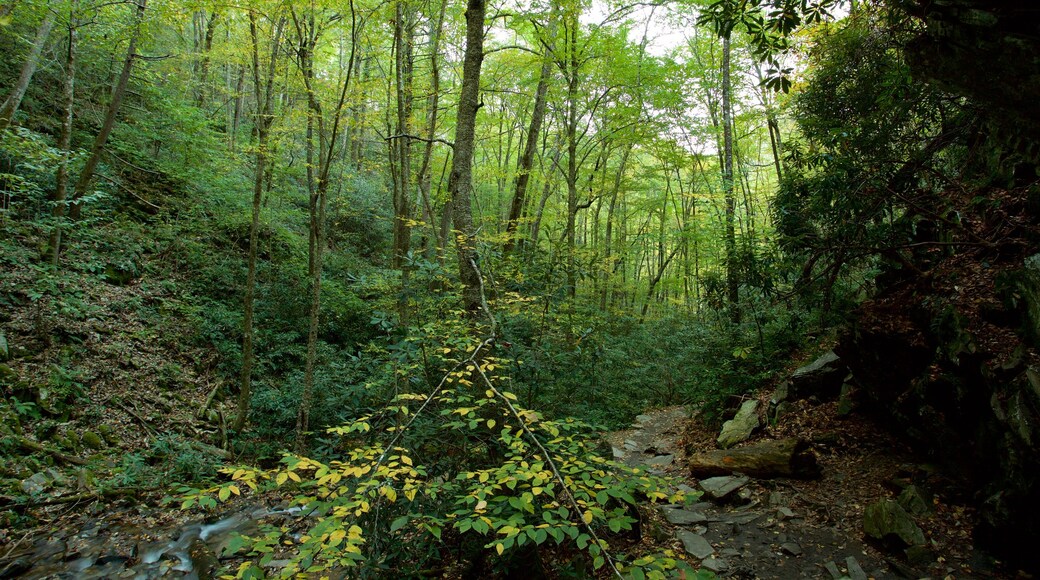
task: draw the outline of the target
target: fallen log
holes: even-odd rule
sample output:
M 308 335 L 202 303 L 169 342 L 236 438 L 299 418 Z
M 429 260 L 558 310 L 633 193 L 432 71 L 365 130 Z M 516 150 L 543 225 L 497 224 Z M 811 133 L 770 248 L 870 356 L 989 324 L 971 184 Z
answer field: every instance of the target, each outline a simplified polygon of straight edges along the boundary
M 701 478 L 739 473 L 758 478 L 784 477 L 789 478 L 813 478 L 819 476 L 820 472 L 815 456 L 807 442 L 797 438 L 789 438 L 780 440 L 772 440 L 737 449 L 717 450 L 693 455 L 689 460 L 690 469 L 693 476 Z

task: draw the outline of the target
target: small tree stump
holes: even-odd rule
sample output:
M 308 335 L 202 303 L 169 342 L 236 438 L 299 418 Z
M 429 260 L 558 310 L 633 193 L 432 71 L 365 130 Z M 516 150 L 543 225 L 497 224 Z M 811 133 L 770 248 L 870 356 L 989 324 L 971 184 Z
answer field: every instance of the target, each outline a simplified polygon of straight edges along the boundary
M 787 477 L 792 478 L 813 478 L 819 476 L 820 472 L 816 459 L 807 442 L 796 437 L 787 439 L 766 441 L 758 444 L 737 449 L 711 451 L 694 455 L 689 460 L 691 473 L 696 477 L 701 478 L 740 473 L 759 478 Z

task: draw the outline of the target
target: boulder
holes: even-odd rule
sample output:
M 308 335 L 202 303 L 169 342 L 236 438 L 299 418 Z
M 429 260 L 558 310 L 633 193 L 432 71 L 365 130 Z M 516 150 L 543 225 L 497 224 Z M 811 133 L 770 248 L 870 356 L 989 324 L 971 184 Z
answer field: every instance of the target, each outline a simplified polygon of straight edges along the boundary
M 103 441 L 99 435 L 89 430 L 85 430 L 81 435 L 80 439 L 84 445 L 92 449 L 98 450 L 102 449 L 104 445 Z
M 928 514 L 932 512 L 930 494 L 915 485 L 909 485 L 898 496 L 897 501 L 908 513 L 919 516 Z
M 733 419 L 725 422 L 717 441 L 719 448 L 726 449 L 744 441 L 760 426 L 758 411 L 759 402 L 753 399 L 744 402 L 739 409 Z
M 806 441 L 796 438 L 789 438 L 780 440 L 771 440 L 734 450 L 717 450 L 693 455 L 688 460 L 691 472 L 696 477 L 709 477 L 740 473 L 759 478 L 790 477 L 795 478 L 816 478 L 820 473 L 816 458 Z
M 814 396 L 828 400 L 837 398 L 845 378 L 849 372 L 848 368 L 838 355 L 833 351 L 829 351 L 813 362 L 796 370 L 789 379 L 790 387 L 790 397 L 795 400 L 807 398 Z
M 891 500 L 882 500 L 867 507 L 864 512 L 863 527 L 867 535 L 877 540 L 897 542 L 905 546 L 923 545 L 925 541 L 924 534 L 914 521 L 910 515 L 898 502 Z

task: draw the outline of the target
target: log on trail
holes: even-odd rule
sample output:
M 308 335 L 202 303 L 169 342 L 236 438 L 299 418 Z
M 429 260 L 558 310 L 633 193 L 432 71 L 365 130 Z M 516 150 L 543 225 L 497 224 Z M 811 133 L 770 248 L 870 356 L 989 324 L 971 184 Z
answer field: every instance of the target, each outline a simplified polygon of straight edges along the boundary
M 814 478 L 821 474 L 814 454 L 806 441 L 796 438 L 787 439 L 766 441 L 751 446 L 734 449 L 710 451 L 693 455 L 689 460 L 691 473 L 696 477 L 701 478 L 740 473 L 758 478 L 773 478 L 777 477 L 798 478 Z

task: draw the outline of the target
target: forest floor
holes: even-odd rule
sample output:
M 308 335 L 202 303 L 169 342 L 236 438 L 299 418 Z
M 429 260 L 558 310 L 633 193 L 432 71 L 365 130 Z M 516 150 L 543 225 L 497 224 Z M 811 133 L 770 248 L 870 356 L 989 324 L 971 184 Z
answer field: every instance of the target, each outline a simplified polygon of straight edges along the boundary
M 811 443 L 823 475 L 816 479 L 751 479 L 722 503 L 701 502 L 680 510 L 651 510 L 649 525 L 663 548 L 690 553 L 693 566 L 712 569 L 725 578 L 834 578 L 1003 578 L 1011 575 L 1001 572 L 998 564 L 973 548 L 971 533 L 975 516 L 957 482 L 912 454 L 882 428 L 863 416 L 838 417 L 836 403 L 812 404 L 804 400 L 801 408 L 784 418 L 778 427 L 766 429 L 745 444 L 753 444 L 764 438 L 800 437 Z M 649 411 L 630 429 L 606 434 L 617 459 L 681 478 L 689 488 L 698 488 L 698 480 L 690 476 L 685 459 L 691 454 L 715 449 L 716 430 L 710 429 L 684 406 Z M 934 494 L 930 514 L 916 519 L 927 537 L 927 547 L 906 554 L 867 540 L 863 531 L 863 509 L 872 503 L 894 497 L 907 482 L 926 487 Z

